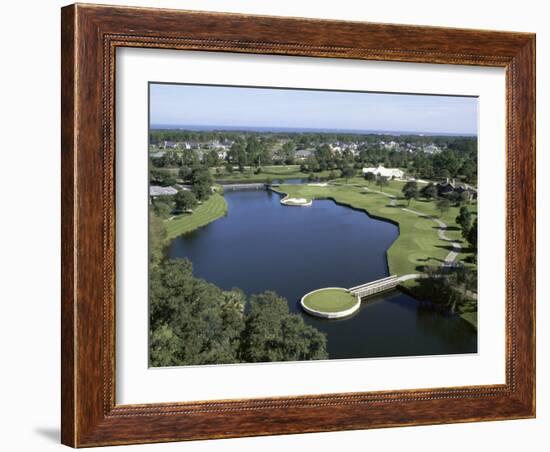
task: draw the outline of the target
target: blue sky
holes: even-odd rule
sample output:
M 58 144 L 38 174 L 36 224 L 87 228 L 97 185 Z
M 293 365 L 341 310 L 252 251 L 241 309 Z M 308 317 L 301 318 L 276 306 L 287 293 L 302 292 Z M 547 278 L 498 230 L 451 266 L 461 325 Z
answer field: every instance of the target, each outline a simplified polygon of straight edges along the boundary
M 464 134 L 477 134 L 477 98 L 463 97 L 350 92 L 277 89 L 164 84 L 150 84 L 150 124 L 155 125 L 192 126 L 265 127 L 337 129 L 422 132 Z

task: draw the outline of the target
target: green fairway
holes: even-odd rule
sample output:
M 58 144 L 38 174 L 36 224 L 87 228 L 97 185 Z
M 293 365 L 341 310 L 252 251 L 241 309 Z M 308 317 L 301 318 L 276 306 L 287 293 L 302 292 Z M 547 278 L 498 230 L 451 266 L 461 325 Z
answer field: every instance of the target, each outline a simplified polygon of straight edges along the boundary
M 344 289 L 332 288 L 316 291 L 308 295 L 304 298 L 303 303 L 309 308 L 317 311 L 330 313 L 348 310 L 357 304 L 357 298 Z
M 226 214 L 227 210 L 227 205 L 223 196 L 215 192 L 208 200 L 194 209 L 192 213 L 183 214 L 165 222 L 168 239 L 172 239 L 178 236 L 189 232 L 198 228 L 206 225 Z
M 462 246 L 466 246 L 461 237 L 461 231 L 455 221 L 459 209 L 453 206 L 441 216 L 433 201 L 419 200 L 412 201 L 409 207 L 405 200 L 399 198 L 395 199 L 395 206 L 391 206 L 391 199 L 381 194 L 367 191 L 364 183 L 356 183 L 353 179 L 350 184 L 330 185 L 325 187 L 306 185 L 283 185 L 278 188 L 290 197 L 301 197 L 311 199 L 332 199 L 336 202 L 366 211 L 369 215 L 390 221 L 399 226 L 399 235 L 387 252 L 389 270 L 390 274 L 402 275 L 414 273 L 418 273 L 425 266 L 438 266 L 442 264 L 445 258 L 452 248 L 450 243 L 441 239 L 438 235 L 439 226 L 434 220 L 401 210 L 407 208 L 438 218 L 449 226 L 445 232 L 449 238 L 461 242 Z M 381 191 L 399 196 L 403 182 L 390 181 L 389 186 L 379 187 L 371 183 L 368 189 Z M 458 260 L 464 259 L 464 255 L 459 253 Z M 471 210 L 475 212 L 475 206 L 471 206 Z

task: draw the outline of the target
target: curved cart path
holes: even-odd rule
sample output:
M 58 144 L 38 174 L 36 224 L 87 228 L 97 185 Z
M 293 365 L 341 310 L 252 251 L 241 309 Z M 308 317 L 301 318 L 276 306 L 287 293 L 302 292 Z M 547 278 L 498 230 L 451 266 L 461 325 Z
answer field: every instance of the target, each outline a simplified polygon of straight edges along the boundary
M 435 222 L 439 226 L 438 235 L 441 240 L 451 243 L 453 250 L 448 253 L 444 260 L 443 266 L 450 266 L 456 259 L 462 247 L 460 243 L 447 237 L 446 232 L 448 226 L 444 222 L 437 218 L 409 208 L 401 208 L 401 210 L 416 215 L 420 217 L 429 219 Z M 390 199 L 390 205 L 394 207 L 396 206 L 397 199 L 395 195 L 376 190 L 372 190 L 366 187 L 363 188 L 367 191 L 377 193 L 387 197 Z

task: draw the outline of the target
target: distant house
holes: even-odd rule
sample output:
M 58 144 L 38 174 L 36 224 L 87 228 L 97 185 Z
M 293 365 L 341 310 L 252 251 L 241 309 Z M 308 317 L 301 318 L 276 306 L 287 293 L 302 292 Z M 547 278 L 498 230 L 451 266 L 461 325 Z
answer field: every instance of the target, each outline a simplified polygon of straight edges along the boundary
M 313 155 L 314 150 L 298 150 L 300 151 L 296 151 L 295 156 L 296 159 L 301 159 L 299 160 L 305 159 Z
M 462 182 L 458 182 L 454 179 L 450 180 L 447 178 L 445 182 L 441 182 L 436 185 L 438 192 L 438 196 L 448 196 L 453 193 L 461 194 L 465 192 L 467 193 L 469 200 L 477 198 L 477 189 L 473 187 L 468 184 Z
M 170 149 L 170 148 L 174 149 L 178 147 L 178 143 L 173 141 L 165 140 L 165 141 L 159 144 L 159 148 Z
M 385 149 L 390 150 L 395 150 L 399 148 L 399 144 L 398 143 L 394 141 L 390 141 L 390 142 L 385 144 Z
M 363 168 L 363 174 L 372 173 L 376 175 L 376 176 L 380 176 L 388 178 L 399 178 L 399 179 L 403 178 L 405 173 L 401 170 L 397 168 L 386 168 L 381 165 L 375 168 Z
M 455 188 L 453 184 L 447 179 L 447 181 L 446 182 L 438 183 L 436 187 L 438 192 L 438 196 L 444 196 L 449 195 L 449 194 L 454 192 Z
M 435 145 L 433 144 L 432 144 L 425 146 L 423 149 L 424 152 L 430 154 L 435 154 L 441 152 L 441 149 Z
M 153 185 L 149 187 L 149 193 L 151 197 L 166 196 L 170 196 L 175 195 L 178 191 L 174 188 L 170 186 L 166 187 L 160 186 L 153 186 Z

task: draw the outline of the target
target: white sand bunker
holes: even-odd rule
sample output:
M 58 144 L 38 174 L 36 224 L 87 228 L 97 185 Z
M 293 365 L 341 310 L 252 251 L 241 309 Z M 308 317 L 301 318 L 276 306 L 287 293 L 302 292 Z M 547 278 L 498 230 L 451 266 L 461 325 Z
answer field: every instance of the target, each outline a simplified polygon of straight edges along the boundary
M 282 205 L 293 206 L 311 206 L 312 204 L 312 200 L 309 200 L 305 198 L 285 198 L 280 201 Z
M 306 185 L 311 186 L 324 187 L 328 186 L 328 183 L 324 182 L 325 183 L 309 183 Z

